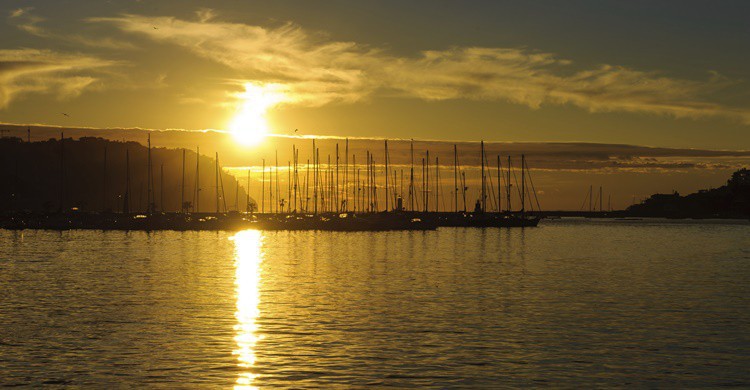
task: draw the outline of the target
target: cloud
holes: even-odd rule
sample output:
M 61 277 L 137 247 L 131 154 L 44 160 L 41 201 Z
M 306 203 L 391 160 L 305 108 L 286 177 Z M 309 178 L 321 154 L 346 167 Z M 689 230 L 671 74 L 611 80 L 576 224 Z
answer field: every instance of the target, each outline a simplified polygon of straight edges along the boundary
M 84 90 L 92 88 L 99 80 L 95 75 L 98 70 L 116 65 L 115 62 L 84 55 L 59 53 L 47 50 L 25 49 L 0 50 L 0 108 L 5 108 L 15 99 L 23 94 L 34 93 L 54 93 L 60 98 L 68 98 L 80 95 Z
M 121 50 L 122 49 L 136 49 L 136 46 L 129 42 L 107 37 L 93 38 L 82 35 L 57 35 L 58 38 L 90 47 L 97 48 Z
M 248 79 L 243 81 L 257 81 L 284 84 L 292 102 L 310 105 L 321 105 L 336 101 L 352 102 L 360 100 L 374 92 L 378 81 L 370 78 L 366 69 L 376 65 L 373 61 L 379 58 L 377 53 L 363 48 L 355 43 L 339 42 L 329 42 L 315 38 L 300 28 L 291 24 L 272 29 L 242 24 L 226 23 L 215 21 L 212 12 L 202 10 L 197 21 L 190 21 L 167 17 L 152 17 L 129 15 L 113 18 L 93 18 L 88 21 L 113 24 L 123 31 L 144 35 L 155 41 L 180 46 L 198 55 L 240 71 Z
M 693 118 L 721 116 L 738 120 L 750 125 L 750 112 L 745 109 L 734 109 L 706 101 L 702 97 L 718 91 L 731 84 L 725 80 L 714 77 L 704 82 L 678 79 L 662 76 L 655 72 L 643 72 L 619 66 L 604 65 L 594 69 L 567 73 L 572 62 L 558 59 L 549 53 L 533 53 L 518 49 L 480 48 L 456 48 L 451 50 L 425 52 L 416 60 L 401 60 L 388 67 L 389 74 L 398 76 L 391 85 L 407 95 L 413 95 L 430 100 L 462 99 L 483 100 L 503 100 L 536 108 L 546 105 L 573 105 L 592 112 L 626 112 L 668 115 L 678 118 Z
M 22 16 L 26 13 L 31 10 L 33 10 L 33 7 L 29 7 L 25 8 L 21 8 L 17 9 L 11 11 L 9 15 L 10 18 L 18 18 Z
M 90 22 L 110 24 L 124 32 L 142 35 L 154 41 L 177 46 L 238 71 L 250 82 L 283 84 L 291 103 L 313 106 L 337 102 L 354 102 L 378 95 L 393 95 L 430 100 L 462 99 L 511 102 L 535 109 L 547 105 L 571 105 L 593 112 L 625 112 L 664 115 L 680 118 L 722 117 L 750 125 L 750 112 L 745 108 L 728 107 L 711 101 L 709 97 L 733 83 L 713 72 L 704 82 L 667 77 L 657 72 L 646 72 L 620 66 L 604 65 L 591 69 L 576 69 L 574 63 L 551 54 L 516 48 L 459 47 L 444 50 L 424 51 L 413 57 L 396 57 L 382 50 L 353 42 L 339 42 L 307 31 L 293 24 L 285 24 L 274 28 L 219 21 L 212 10 L 203 9 L 197 12 L 197 20 L 125 14 L 118 17 L 88 19 Z
M 10 23 L 15 25 L 18 28 L 30 34 L 41 37 L 49 37 L 45 30 L 37 25 L 46 19 L 33 15 L 31 12 L 35 8 L 31 7 L 16 9 L 11 11 L 8 18 Z
M 73 34 L 53 33 L 39 25 L 47 20 L 42 17 L 33 14 L 34 7 L 28 7 L 26 8 L 21 8 L 11 11 L 8 18 L 10 24 L 14 25 L 19 29 L 37 37 L 61 40 L 95 48 L 118 49 L 135 49 L 134 45 L 128 42 L 114 39 L 110 37 L 90 37 L 78 34 Z
M 503 167 L 507 168 L 507 158 L 511 155 L 515 168 L 520 165 L 520 156 L 524 154 L 529 167 L 535 171 L 615 174 L 613 173 L 712 171 L 743 168 L 750 166 L 750 150 L 720 150 L 653 147 L 634 145 L 573 142 L 485 142 L 486 160 L 494 175 L 498 154 Z M 197 144 L 207 156 L 216 151 L 222 153 L 222 161 L 228 166 L 240 166 L 259 163 L 263 157 L 278 155 L 280 161 L 289 161 L 293 159 L 291 152 L 293 145 L 299 150 L 300 161 L 305 162 L 311 154 L 313 140 L 301 137 L 276 135 L 250 153 L 245 149 L 235 147 L 233 136 L 225 131 L 209 130 L 118 128 L 90 128 L 65 126 L 65 135 L 75 137 L 95 136 L 120 141 L 146 142 L 147 134 L 151 134 L 153 145 L 170 148 L 194 148 Z M 480 168 L 480 146 L 478 142 L 458 142 L 429 140 L 414 141 L 414 160 L 418 174 L 421 170 L 421 161 L 428 149 L 432 166 L 437 156 L 443 170 L 452 171 L 454 144 L 457 148 L 460 169 L 470 171 L 475 177 Z M 382 167 L 384 159 L 384 139 L 366 138 L 348 138 L 349 156 L 356 154 L 360 165 L 367 152 L 373 153 L 377 167 Z M 395 170 L 409 172 L 411 141 L 390 139 L 389 144 L 389 164 Z M 34 139 L 47 139 L 59 135 L 60 127 L 36 124 L 0 124 L 0 128 L 11 130 L 9 136 L 25 137 L 27 126 L 32 126 Z M 337 143 L 342 156 L 346 139 L 335 137 L 316 137 L 316 145 L 323 160 L 330 154 L 334 162 Z
M 203 8 L 196 11 L 196 14 L 200 22 L 204 23 L 209 21 L 215 18 L 216 14 L 215 13 L 212 9 L 207 8 Z

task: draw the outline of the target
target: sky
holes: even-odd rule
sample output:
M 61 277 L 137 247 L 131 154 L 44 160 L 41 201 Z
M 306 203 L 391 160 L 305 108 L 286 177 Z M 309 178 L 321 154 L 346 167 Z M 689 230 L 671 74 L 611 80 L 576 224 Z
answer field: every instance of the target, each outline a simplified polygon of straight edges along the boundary
M 212 129 L 252 135 L 260 129 L 281 136 L 315 136 L 462 141 L 491 141 L 525 143 L 596 143 L 604 153 L 614 144 L 707 150 L 750 150 L 750 66 L 750 26 L 746 20 L 750 7 L 746 1 L 453 1 L 431 0 L 393 1 L 165 1 L 3 0 L 0 9 L 0 123 L 98 129 L 121 128 L 201 130 Z M 691 180 L 688 190 L 721 183 L 730 169 L 747 164 L 745 160 L 726 165 L 726 156 L 713 156 L 717 159 L 686 167 L 682 161 L 672 167 L 684 177 L 716 177 L 701 183 Z M 642 194 L 661 187 L 634 183 Z

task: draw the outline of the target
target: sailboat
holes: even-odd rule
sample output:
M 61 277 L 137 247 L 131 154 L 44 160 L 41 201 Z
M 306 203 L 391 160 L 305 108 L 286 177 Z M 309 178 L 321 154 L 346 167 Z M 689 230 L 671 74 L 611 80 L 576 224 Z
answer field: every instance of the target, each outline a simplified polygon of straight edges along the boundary
M 508 168 L 506 181 L 507 209 L 502 211 L 500 205 L 500 184 L 502 180 L 502 174 L 500 168 L 500 160 L 498 155 L 498 163 L 497 178 L 498 182 L 497 211 L 489 212 L 488 206 L 486 164 L 486 154 L 483 140 L 480 144 L 481 150 L 481 189 L 480 198 L 476 200 L 473 212 L 458 211 L 458 192 L 456 187 L 456 211 L 452 213 L 438 213 L 438 226 L 469 227 L 534 227 L 538 225 L 540 218 L 539 213 L 529 214 L 526 210 L 526 199 L 531 200 L 531 196 L 526 190 L 528 168 L 524 154 L 521 158 L 521 181 L 519 193 L 520 201 L 520 209 L 516 211 L 511 210 L 512 189 L 511 180 L 512 168 L 510 156 L 508 160 Z M 458 170 L 456 162 L 453 169 Z M 457 161 L 457 156 L 454 156 L 454 161 Z M 457 171 L 453 175 L 457 178 Z M 466 188 L 464 184 L 464 197 Z

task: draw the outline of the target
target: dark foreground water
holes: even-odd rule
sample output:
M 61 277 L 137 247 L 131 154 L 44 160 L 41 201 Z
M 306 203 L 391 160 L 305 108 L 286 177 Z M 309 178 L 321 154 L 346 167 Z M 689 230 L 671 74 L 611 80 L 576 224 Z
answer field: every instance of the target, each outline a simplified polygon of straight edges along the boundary
M 750 386 L 750 225 L 562 220 L 548 222 L 535 229 L 442 229 L 432 232 L 339 233 L 327 232 L 94 232 L 0 231 L 0 383 L 7 385 L 57 384 L 101 388 L 113 383 L 130 387 L 161 384 L 171 387 L 303 387 L 424 386 L 445 387 L 552 386 L 556 387 L 649 386 Z

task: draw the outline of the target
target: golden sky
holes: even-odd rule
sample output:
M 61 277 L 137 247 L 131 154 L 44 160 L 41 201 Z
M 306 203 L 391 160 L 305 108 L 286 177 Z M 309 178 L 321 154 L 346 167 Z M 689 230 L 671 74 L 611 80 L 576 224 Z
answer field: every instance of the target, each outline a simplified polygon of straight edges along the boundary
M 246 87 L 272 91 L 279 96 L 266 106 L 270 131 L 284 134 L 299 128 L 307 134 L 387 137 L 404 136 L 434 139 L 529 141 L 589 141 L 689 147 L 750 148 L 750 137 L 745 137 L 750 120 L 745 70 L 738 64 L 747 57 L 730 53 L 747 50 L 748 27 L 738 24 L 738 13 L 748 7 L 728 1 L 721 6 L 682 2 L 678 5 L 626 5 L 621 2 L 577 2 L 563 7 L 547 1 L 525 6 L 479 1 L 462 3 L 417 1 L 407 5 L 386 1 L 377 6 L 330 1 L 314 4 L 298 1 L 265 2 L 131 1 L 108 3 L 82 1 L 8 1 L 0 6 L 5 16 L 0 49 L 0 118 L 7 123 L 40 123 L 66 126 L 229 129 L 247 99 Z M 641 16 L 639 25 L 626 25 L 629 16 Z
M 229 153 L 257 153 L 257 149 L 237 146 L 261 141 L 260 135 L 352 137 L 457 141 L 496 141 L 526 143 L 585 142 L 715 150 L 750 150 L 750 94 L 747 89 L 750 30 L 744 16 L 750 9 L 746 2 L 667 2 L 655 4 L 611 1 L 534 2 L 414 0 L 409 2 L 281 1 L 95 1 L 5 0 L 0 6 L 0 123 L 31 124 L 76 128 L 215 129 L 237 133 Z M 720 166 L 722 175 L 746 161 L 720 162 L 715 155 L 693 166 L 671 165 L 666 168 L 709 171 Z M 258 162 L 229 159 L 239 165 L 254 165 Z

